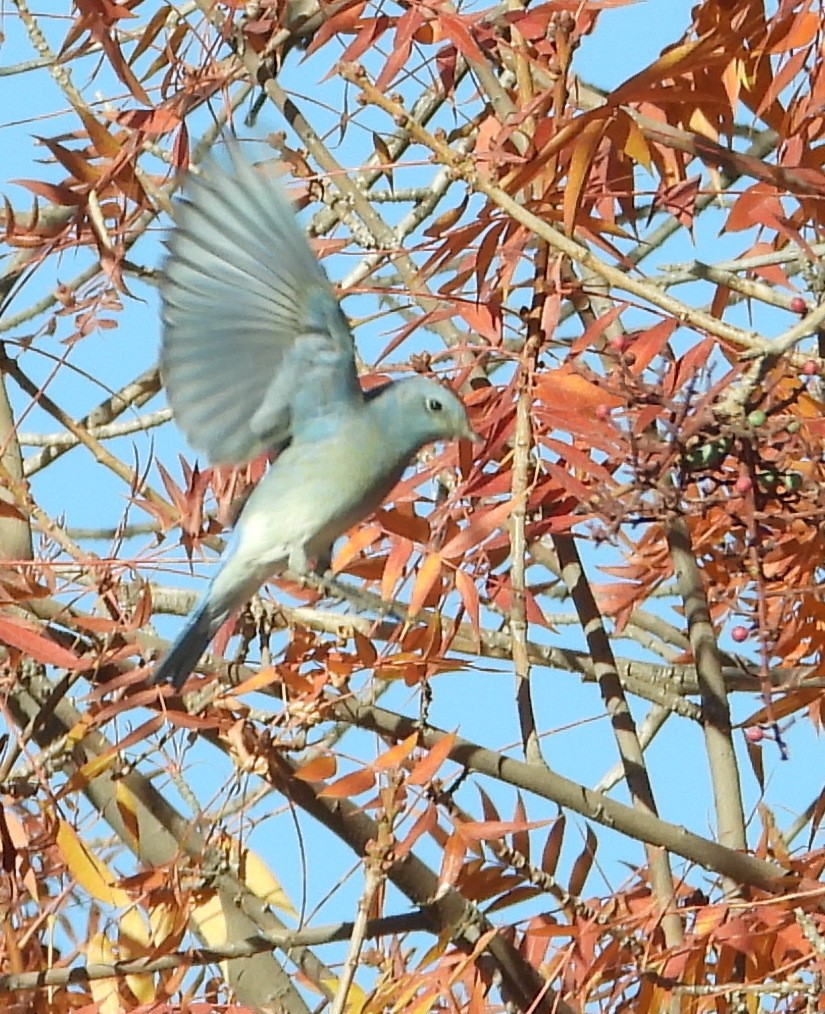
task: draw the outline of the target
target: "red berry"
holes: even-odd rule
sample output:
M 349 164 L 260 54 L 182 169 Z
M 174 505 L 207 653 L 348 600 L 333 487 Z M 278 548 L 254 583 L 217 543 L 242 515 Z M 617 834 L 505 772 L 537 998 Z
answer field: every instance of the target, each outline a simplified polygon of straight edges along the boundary
M 819 374 L 819 366 L 817 362 L 813 360 L 808 360 L 803 364 L 802 373 L 807 376 L 815 376 Z
M 805 315 L 808 311 L 808 307 L 806 302 L 801 296 L 795 296 L 790 301 L 789 307 L 791 311 L 800 315 Z
M 750 477 L 746 475 L 742 475 L 735 481 L 734 488 L 737 494 L 743 495 L 747 494 L 752 488 L 752 481 Z
M 731 636 L 734 641 L 738 643 L 744 642 L 749 637 L 749 633 L 746 627 L 739 625 L 733 628 L 731 632 Z
M 744 729 L 744 735 L 748 741 L 755 744 L 761 742 L 765 736 L 764 730 L 758 726 L 754 726 Z
M 596 406 L 595 411 L 596 418 L 601 421 L 606 421 L 610 416 L 611 410 L 609 406 L 602 403 Z
M 609 339 L 608 346 L 613 352 L 622 353 L 628 348 L 629 342 L 627 336 L 621 335 Z

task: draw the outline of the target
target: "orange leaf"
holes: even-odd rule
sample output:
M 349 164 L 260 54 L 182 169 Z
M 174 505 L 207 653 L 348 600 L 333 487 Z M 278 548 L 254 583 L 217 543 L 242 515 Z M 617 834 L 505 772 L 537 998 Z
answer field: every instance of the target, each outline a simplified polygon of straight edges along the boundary
M 465 23 L 467 19 L 453 14 L 442 13 L 439 21 L 445 33 L 453 43 L 458 51 L 470 62 L 486 64 L 484 55 L 477 42 L 468 29 Z
M 374 667 L 378 658 L 378 654 L 371 640 L 356 629 L 353 632 L 353 636 L 356 653 L 360 662 L 364 668 L 370 668 Z
M 637 334 L 632 341 L 632 349 L 635 359 L 632 365 L 631 370 L 634 375 L 640 376 L 643 371 L 655 357 L 661 354 L 662 350 L 669 340 L 677 325 L 676 318 L 666 318 L 659 323 Z
M 460 303 L 457 308 L 458 314 L 468 325 L 473 332 L 481 336 L 495 346 L 499 346 L 502 341 L 502 319 L 500 303 L 492 299 L 482 304 Z
M 255 691 L 281 681 L 281 675 L 279 671 L 273 667 L 269 666 L 260 670 L 255 674 L 229 689 L 224 692 L 223 696 L 227 697 L 234 696 L 238 696 Z
M 566 817 L 561 813 L 555 820 L 546 840 L 541 861 L 541 870 L 554 877 L 560 855 L 566 824 Z
M 94 166 L 78 153 L 61 145 L 55 141 L 45 137 L 37 137 L 40 143 L 47 147 L 56 160 L 79 182 L 90 185 L 97 183 L 101 174 L 99 169 Z
M 516 807 L 514 815 L 514 823 L 524 825 L 517 830 L 514 830 L 512 836 L 512 847 L 522 854 L 529 862 L 530 856 L 530 841 L 527 826 L 527 820 L 526 809 L 520 792 L 517 795 Z
M 415 8 L 410 8 L 398 20 L 391 52 L 387 62 L 375 82 L 376 87 L 385 91 L 397 74 L 406 64 L 412 48 L 412 43 L 415 32 L 425 23 L 421 12 Z
M 395 846 L 394 852 L 396 859 L 400 859 L 407 855 L 421 836 L 426 833 L 431 833 L 435 831 L 437 824 L 437 814 L 435 808 L 431 803 L 418 818 L 405 838 Z
M 537 395 L 549 405 L 565 404 L 572 410 L 579 412 L 591 412 L 603 405 L 609 408 L 616 408 L 625 403 L 622 398 L 605 390 L 600 386 L 568 368 L 563 368 L 545 373 L 536 384 Z
M 573 149 L 563 200 L 563 221 L 565 232 L 572 235 L 592 161 L 599 143 L 603 135 L 605 125 L 603 120 L 599 119 L 587 124 L 582 131 Z
M 628 96 L 637 94 L 640 89 L 649 87 L 654 84 L 659 84 L 664 79 L 676 77 L 682 70 L 700 66 L 711 56 L 716 40 L 715 33 L 709 33 L 705 39 L 686 42 L 672 47 L 641 71 L 633 75 L 614 90 L 611 96 L 611 104 L 617 106 L 627 100 Z M 683 64 L 687 64 L 687 68 L 683 68 Z M 728 56 L 725 62 L 729 62 Z
M 294 773 L 296 778 L 309 782 L 316 782 L 323 781 L 333 776 L 337 769 L 337 763 L 334 757 L 330 755 L 323 755 L 313 759 L 298 768 Z
M 89 109 L 79 105 L 74 108 L 82 121 L 89 137 L 97 152 L 103 157 L 113 159 L 121 152 L 121 146 L 109 133 L 105 126 L 99 122 Z M 168 14 L 162 8 L 157 14 Z M 162 19 L 161 24 L 165 23 L 166 16 Z
M 135 47 L 130 53 L 129 64 L 134 66 L 139 57 L 153 44 L 156 38 L 165 27 L 169 19 L 169 9 L 163 4 L 155 12 L 149 20 Z M 78 107 L 78 112 L 82 114 L 82 107 Z
M 401 763 L 409 757 L 414 749 L 418 740 L 418 733 L 413 733 L 400 743 L 390 749 L 376 759 L 370 766 L 375 771 L 385 770 L 398 767 Z
M 411 504 L 403 504 L 388 510 L 381 510 L 376 513 L 376 520 L 383 525 L 386 531 L 416 543 L 427 544 L 430 538 L 430 526 L 428 520 L 413 513 Z
M 339 573 L 365 549 L 380 538 L 383 533 L 383 529 L 380 525 L 373 523 L 357 530 L 347 539 L 336 554 L 331 567 L 335 573 Z
M 371 769 L 365 768 L 344 776 L 320 791 L 319 796 L 338 798 L 344 798 L 363 793 L 373 788 L 375 784 L 375 774 Z
M 585 882 L 594 862 L 598 841 L 592 829 L 588 827 L 586 831 L 586 838 L 584 848 L 574 863 L 569 880 L 568 890 L 571 895 L 577 896 L 582 894 Z
M 428 784 L 448 757 L 456 740 L 455 734 L 449 733 L 441 737 L 427 753 L 424 758 L 415 764 L 407 779 L 407 785 L 423 785 Z
M 480 796 L 482 804 L 482 809 L 486 821 L 500 820 L 499 812 L 489 795 L 479 786 L 477 790 Z
M 414 616 L 421 610 L 428 595 L 441 574 L 443 563 L 442 557 L 435 553 L 427 556 L 420 567 L 416 577 L 414 586 L 409 605 L 409 615 Z
M 87 204 L 87 195 L 73 191 L 70 187 L 59 184 L 53 184 L 37 180 L 21 179 L 13 179 L 12 182 L 24 187 L 36 194 L 59 206 L 81 206 Z

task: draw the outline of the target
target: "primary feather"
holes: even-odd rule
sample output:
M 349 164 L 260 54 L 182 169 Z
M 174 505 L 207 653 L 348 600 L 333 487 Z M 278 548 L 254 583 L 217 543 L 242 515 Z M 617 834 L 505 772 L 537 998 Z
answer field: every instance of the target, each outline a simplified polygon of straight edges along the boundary
M 178 206 L 161 283 L 163 334 L 160 364 L 174 416 L 193 448 L 204 452 L 213 464 L 242 462 L 291 439 L 296 421 L 341 411 L 364 399 L 357 380 L 352 334 L 322 268 L 315 259 L 280 184 L 256 170 L 231 146 L 231 173 L 210 160 L 202 174 L 189 176 L 183 201 Z M 308 404 L 301 392 L 316 388 L 319 396 Z

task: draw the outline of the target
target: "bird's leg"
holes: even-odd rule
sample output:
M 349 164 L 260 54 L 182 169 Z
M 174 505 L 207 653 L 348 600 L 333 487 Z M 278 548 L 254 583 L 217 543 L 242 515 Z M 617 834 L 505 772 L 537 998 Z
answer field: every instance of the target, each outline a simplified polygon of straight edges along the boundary
M 240 636 L 240 643 L 235 654 L 235 662 L 241 664 L 247 658 L 250 646 L 255 638 L 259 638 L 263 652 L 265 637 L 264 630 L 266 614 L 259 595 L 255 595 L 247 604 L 240 615 L 236 624 L 236 631 Z
M 288 565 L 291 576 L 295 577 L 306 587 L 312 588 L 325 598 L 348 603 L 361 613 L 377 612 L 380 617 L 391 615 L 403 621 L 404 615 L 394 609 L 393 604 L 385 602 L 377 596 L 361 592 L 357 589 L 340 581 L 331 570 L 332 546 L 314 560 L 314 567 L 311 567 L 304 546 L 294 547 L 290 553 Z
M 309 575 L 313 569 L 311 565 L 304 545 L 298 544 L 291 547 L 289 554 L 287 565 L 289 571 L 294 575 L 302 576 Z
M 318 574 L 311 577 L 312 586 L 327 598 L 337 601 L 346 602 L 360 613 L 372 613 L 382 617 L 391 616 L 401 621 L 405 620 L 405 614 L 392 603 L 384 600 L 378 595 L 363 591 L 349 584 L 346 584 L 333 574 L 332 570 L 328 570 L 322 575 Z

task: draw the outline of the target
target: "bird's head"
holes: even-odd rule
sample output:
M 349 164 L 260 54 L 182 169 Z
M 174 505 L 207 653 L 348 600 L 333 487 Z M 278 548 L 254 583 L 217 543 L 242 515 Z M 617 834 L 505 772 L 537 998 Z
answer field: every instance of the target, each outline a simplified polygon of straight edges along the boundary
M 393 383 L 380 399 L 386 403 L 381 407 L 392 412 L 392 429 L 407 439 L 412 454 L 427 443 L 460 439 L 475 441 L 480 439 L 471 428 L 464 404 L 457 395 L 434 379 L 418 376 L 411 379 Z

